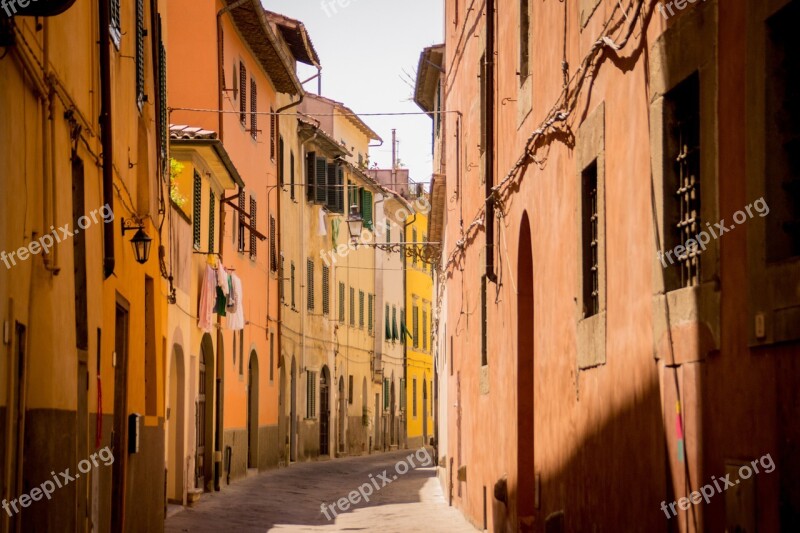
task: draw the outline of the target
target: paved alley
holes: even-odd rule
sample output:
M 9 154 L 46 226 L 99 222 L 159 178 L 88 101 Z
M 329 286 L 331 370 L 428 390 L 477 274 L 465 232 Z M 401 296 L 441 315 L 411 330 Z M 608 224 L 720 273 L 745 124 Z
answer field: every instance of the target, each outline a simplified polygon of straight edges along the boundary
M 299 464 L 250 477 L 232 484 L 219 493 L 204 494 L 199 503 L 168 518 L 165 529 L 167 533 L 228 531 L 238 533 L 274 531 L 333 531 L 352 530 L 394 532 L 428 531 L 433 532 L 472 532 L 476 531 L 455 508 L 449 507 L 432 468 L 411 468 L 403 475 L 397 474 L 396 465 L 405 461 L 411 450 L 406 451 Z M 381 474 L 392 481 L 371 494 L 369 503 L 361 501 L 342 512 L 337 508 L 338 517 L 329 511 L 330 521 L 321 513 L 320 504 L 333 504 L 372 479 L 381 487 Z

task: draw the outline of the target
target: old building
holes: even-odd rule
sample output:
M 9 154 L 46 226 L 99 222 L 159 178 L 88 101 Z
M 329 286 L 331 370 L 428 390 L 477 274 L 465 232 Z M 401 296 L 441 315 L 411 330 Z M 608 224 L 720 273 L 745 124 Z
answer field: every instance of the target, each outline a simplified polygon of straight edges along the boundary
M 437 331 L 452 355 L 453 375 L 448 375 L 448 473 L 454 502 L 475 524 L 492 530 L 619 531 L 789 530 L 800 518 L 797 453 L 798 413 L 796 195 L 790 193 L 798 118 L 790 94 L 796 91 L 797 54 L 790 31 L 800 15 L 800 2 L 788 0 L 678 3 L 600 0 L 573 2 L 490 2 L 475 10 L 462 0 L 446 0 L 445 34 L 446 184 L 449 212 L 441 267 L 447 328 Z M 733 485 L 696 504 L 702 488 L 729 474 Z
M 117 1 L 111 2 L 64 1 L 12 6 L 0 24 L 3 53 L 0 62 L 0 195 L 4 220 L 0 240 L 4 268 L 0 268 L 4 356 L 0 365 L 0 408 L 3 500 L 11 506 L 0 515 L 0 531 L 162 531 L 163 482 L 138 491 L 148 480 L 164 478 L 164 426 L 163 369 L 167 301 L 160 252 L 169 237 L 161 231 L 168 188 L 164 56 L 158 2 Z M 75 481 L 55 488 L 56 472 L 65 472 Z M 47 479 L 53 489 L 43 497 Z

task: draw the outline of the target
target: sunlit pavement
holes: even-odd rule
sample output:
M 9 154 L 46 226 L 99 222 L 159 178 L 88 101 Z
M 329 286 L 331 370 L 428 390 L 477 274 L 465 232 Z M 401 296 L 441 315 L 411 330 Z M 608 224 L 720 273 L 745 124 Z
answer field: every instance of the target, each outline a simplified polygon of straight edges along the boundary
M 406 450 L 392 453 L 298 464 L 250 477 L 233 483 L 217 493 L 205 494 L 194 507 L 178 512 L 167 519 L 165 529 L 167 533 L 190 532 L 227 532 L 235 533 L 275 531 L 336 531 L 349 530 L 395 532 L 412 532 L 421 531 L 455 533 L 476 531 L 456 509 L 448 506 L 433 468 L 410 469 L 403 476 L 396 473 L 395 466 L 414 451 Z M 333 504 L 372 479 L 380 486 L 384 483 L 378 479 L 385 469 L 388 479 L 396 478 L 372 494 L 368 503 L 362 501 L 342 512 L 337 508 L 338 517 L 328 510 L 331 521 L 327 520 L 320 507 L 322 503 Z

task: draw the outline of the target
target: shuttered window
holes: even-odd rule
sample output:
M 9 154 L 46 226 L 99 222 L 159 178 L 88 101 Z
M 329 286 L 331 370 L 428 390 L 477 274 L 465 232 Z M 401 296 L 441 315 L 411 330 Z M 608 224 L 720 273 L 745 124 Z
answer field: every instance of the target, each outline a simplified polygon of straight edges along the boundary
M 405 316 L 404 311 L 402 308 L 400 311 L 400 328 L 399 335 L 401 343 L 405 344 L 406 338 L 407 327 L 405 323 Z
M 398 330 L 397 317 L 397 308 L 394 306 L 392 306 L 392 340 L 395 341 L 399 340 L 401 338 L 402 332 Z
M 371 335 L 373 333 L 374 325 L 374 295 L 369 293 L 368 298 L 368 308 L 367 312 L 368 316 L 368 330 Z
M 412 313 L 412 337 L 413 347 L 416 348 L 419 346 L 419 310 L 417 306 L 413 306 Z
M 345 287 L 344 283 L 340 282 L 339 285 L 339 289 L 338 293 L 339 299 L 339 322 L 344 324 L 345 318 Z
M 201 244 L 202 193 L 202 182 L 199 174 L 195 171 L 193 181 L 193 218 L 192 222 L 193 226 L 193 245 L 196 250 L 200 250 Z
M 273 273 L 277 271 L 278 264 L 277 257 L 277 242 L 276 221 L 274 217 L 270 216 L 269 228 L 270 236 L 269 234 L 270 244 L 270 269 Z
M 136 73 L 136 99 L 138 107 L 141 111 L 144 100 L 145 82 L 145 69 L 144 50 L 145 36 L 144 19 L 145 15 L 144 10 L 144 0 L 136 0 L 136 46 L 135 51 Z
M 350 326 L 355 326 L 355 289 L 352 287 L 350 287 L 350 299 L 350 314 L 349 312 L 350 318 Z
M 312 371 L 307 371 L 307 418 L 316 418 L 316 372 Z
M 373 193 L 365 189 L 362 189 L 362 195 L 361 202 L 363 222 L 364 227 L 370 230 L 374 229 L 373 228 Z
M 346 207 L 344 204 L 344 169 L 340 164 L 337 168 L 336 189 L 336 205 L 335 212 L 343 214 L 346 212 Z
M 400 378 L 400 409 L 404 411 L 407 409 L 407 395 L 406 386 L 407 382 L 405 378 Z
M 284 159 L 285 159 L 284 150 L 285 150 L 283 137 L 280 135 L 278 143 L 278 171 L 279 185 L 283 188 L 285 180 L 285 176 Z
M 360 290 L 359 293 L 359 327 L 363 329 L 364 325 L 364 292 Z
M 247 122 L 247 95 L 246 97 L 247 89 L 247 73 L 245 65 L 240 61 L 239 76 L 239 99 L 240 121 L 243 126 L 246 126 Z
M 209 214 L 208 242 L 208 253 L 213 254 L 215 250 L 215 214 L 216 210 L 215 195 L 212 190 L 210 193 Z
M 250 122 L 250 134 L 253 139 L 257 139 L 258 130 L 257 115 L 257 86 L 255 80 L 251 78 L 251 85 L 250 83 L 251 92 L 250 99 L 251 97 L 250 111 L 251 109 Z
M 383 389 L 384 403 L 383 401 L 384 410 L 388 410 L 390 405 L 390 382 L 388 379 L 384 379 L 383 385 Z
M 349 404 L 353 404 L 354 396 L 354 379 L 353 375 L 349 375 L 348 378 L 348 402 Z
M 169 135 L 168 130 L 167 92 L 167 75 L 166 70 L 167 66 L 166 55 L 166 50 L 162 40 L 159 43 L 159 114 L 161 153 L 163 160 L 166 160 L 168 149 L 168 139 Z M 159 17 L 159 27 L 160 25 L 160 15 Z
M 289 170 L 290 180 L 290 199 L 294 201 L 296 197 L 295 188 L 295 159 L 294 152 L 290 150 L 290 166 Z
M 428 329 L 427 310 L 423 308 L 422 313 L 422 347 L 423 351 L 427 351 L 428 341 L 428 335 L 427 333 Z
M 110 4 L 110 26 L 109 31 L 116 48 L 119 50 L 120 46 L 121 33 L 120 10 L 120 0 L 108 0 Z
M 292 309 L 296 309 L 296 301 L 295 297 L 296 293 L 295 291 L 296 283 L 296 268 L 294 263 L 292 260 L 290 267 L 290 281 L 291 305 Z
M 281 256 L 279 272 L 278 276 L 280 285 L 279 284 L 280 290 L 280 299 L 282 303 L 285 303 L 285 258 Z
M 257 228 L 257 202 L 251 195 L 250 200 L 250 223 L 252 228 L 255 229 Z M 255 260 L 257 256 L 257 238 L 255 232 L 251 230 L 250 233 L 250 259 Z
M 329 276 L 330 267 L 323 265 L 322 270 L 322 296 L 323 314 L 328 315 L 330 311 L 329 284 L 330 283 Z
M 417 379 L 413 377 L 412 384 L 412 416 L 417 417 Z
M 238 195 L 238 219 L 239 223 L 238 230 L 238 252 L 243 253 L 245 249 L 245 195 L 244 190 L 240 188 Z
M 337 165 L 333 163 L 327 163 L 327 183 L 326 206 L 330 211 L 337 212 Z
M 315 152 L 308 152 L 306 155 L 306 200 L 313 203 L 315 196 L 316 166 L 316 156 Z
M 316 157 L 315 182 L 316 187 L 314 203 L 325 204 L 327 200 L 327 160 L 323 157 Z
M 315 303 L 314 300 L 314 265 L 313 260 L 309 259 L 307 261 L 307 309 L 313 312 Z
M 386 304 L 385 309 L 385 339 L 388 341 L 392 340 L 391 320 L 390 313 L 390 308 L 389 304 Z
M 274 113 L 274 109 L 270 106 L 270 157 L 273 161 L 275 159 L 276 145 L 276 116 Z

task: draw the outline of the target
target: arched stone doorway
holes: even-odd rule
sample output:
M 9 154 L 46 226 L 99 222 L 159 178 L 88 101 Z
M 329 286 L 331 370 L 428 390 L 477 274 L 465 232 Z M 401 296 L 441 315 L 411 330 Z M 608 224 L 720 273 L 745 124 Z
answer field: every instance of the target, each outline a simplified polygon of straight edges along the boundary
M 214 348 L 210 335 L 205 334 L 202 340 L 199 360 L 198 393 L 196 404 L 196 486 L 206 491 L 213 490 L 214 477 L 213 472 L 214 430 L 214 415 L 215 365 Z
M 258 440 L 259 398 L 259 368 L 257 355 L 255 351 L 251 351 L 248 367 L 247 412 L 248 462 L 248 468 L 258 468 Z
M 329 455 L 330 427 L 330 375 L 327 365 L 322 368 L 320 379 L 320 405 L 319 418 L 320 422 L 319 429 L 319 439 L 320 455 Z
M 533 516 L 535 511 L 534 424 L 534 307 L 533 280 L 533 262 L 530 223 L 526 212 L 523 216 L 520 229 L 517 275 L 518 284 L 517 307 L 517 434 L 516 510 L 517 526 L 523 520 Z
M 176 343 L 173 348 L 170 364 L 168 399 L 168 466 L 167 497 L 170 502 L 183 504 L 184 489 L 184 470 L 183 466 L 184 448 L 184 429 L 185 419 L 184 415 L 185 383 L 184 357 L 182 347 Z

